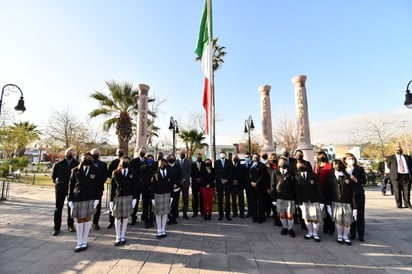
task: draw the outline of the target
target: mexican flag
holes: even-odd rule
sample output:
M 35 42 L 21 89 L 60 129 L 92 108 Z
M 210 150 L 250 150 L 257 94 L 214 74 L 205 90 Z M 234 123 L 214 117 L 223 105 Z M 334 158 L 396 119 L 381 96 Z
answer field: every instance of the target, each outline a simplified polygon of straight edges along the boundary
M 212 23 L 212 11 L 211 0 L 205 0 L 202 16 L 197 47 L 195 51 L 197 55 L 201 60 L 201 69 L 205 77 L 204 82 L 203 102 L 203 106 L 206 112 L 206 133 L 209 134 L 210 118 L 212 103 L 211 97 L 212 95 L 213 71 L 213 62 Z

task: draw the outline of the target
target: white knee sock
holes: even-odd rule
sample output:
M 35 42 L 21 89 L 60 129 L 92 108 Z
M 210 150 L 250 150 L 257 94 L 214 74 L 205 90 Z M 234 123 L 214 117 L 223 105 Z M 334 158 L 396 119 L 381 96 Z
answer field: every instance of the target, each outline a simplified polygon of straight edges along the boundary
M 80 245 L 82 244 L 83 240 L 83 235 L 84 223 L 77 223 L 76 233 L 77 237 L 77 244 Z
M 280 219 L 281 223 L 282 223 L 282 227 L 287 229 L 288 227 L 287 223 L 287 219 L 286 218 L 284 219 Z
M 122 226 L 121 227 L 121 231 L 120 238 L 123 239 L 125 238 L 126 229 L 127 229 L 128 218 L 123 218 Z
M 156 215 L 156 222 L 157 228 L 157 232 L 159 235 L 162 231 L 162 216 L 164 215 Z
M 117 219 L 116 217 L 114 224 L 115 224 L 116 238 L 117 243 L 119 240 L 120 242 L 121 234 L 121 219 Z
M 287 222 L 289 231 L 290 230 L 292 230 L 293 229 L 294 221 L 293 219 L 291 220 L 288 219 Z
M 164 234 L 165 233 L 165 229 L 167 221 L 167 214 L 163 214 L 161 218 L 161 230 Z
M 313 235 L 314 235 L 313 227 L 312 224 L 314 223 L 306 221 L 305 221 L 308 232 L 308 234 L 312 236 Z
M 338 238 L 342 238 L 343 226 L 336 225 L 337 237 Z
M 312 223 L 313 227 L 313 233 L 314 237 L 316 235 L 318 235 L 319 227 L 319 223 L 313 223 L 315 222 Z
M 91 225 L 91 221 L 86 222 L 84 223 L 83 238 L 83 242 L 81 243 L 87 243 L 88 239 L 88 237 Z
M 343 239 L 346 240 L 348 239 L 348 235 L 350 231 L 350 227 L 343 227 Z

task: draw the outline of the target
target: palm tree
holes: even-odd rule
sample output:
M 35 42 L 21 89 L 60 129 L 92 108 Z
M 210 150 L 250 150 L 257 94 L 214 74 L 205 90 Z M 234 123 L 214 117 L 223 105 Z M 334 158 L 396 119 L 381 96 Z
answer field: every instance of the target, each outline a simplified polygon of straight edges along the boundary
M 13 123 L 13 125 L 11 128 L 14 137 L 14 141 L 16 144 L 17 155 L 21 157 L 23 156 L 26 149 L 26 146 L 34 141 L 38 140 L 40 138 L 40 134 L 38 130 L 36 130 L 37 126 L 27 121 L 23 122 L 20 121 L 19 123 Z
M 226 50 L 225 52 L 226 47 L 220 46 L 218 44 L 218 37 L 214 38 L 213 39 L 213 57 L 212 55 L 213 61 L 213 80 L 212 84 L 213 90 L 213 94 L 215 94 L 214 74 L 221 66 L 224 62 L 223 57 L 225 57 L 227 53 Z M 213 139 L 212 154 L 211 156 L 214 161 L 216 158 L 216 149 L 215 128 L 215 124 L 213 124 L 213 130 L 212 132 L 214 133 L 212 137 Z M 213 96 L 212 106 L 213 105 L 214 107 L 215 103 L 215 96 Z M 197 56 L 195 60 L 200 62 L 201 58 Z M 215 109 L 213 106 L 213 111 L 212 116 L 215 117 Z
M 179 135 L 179 136 L 185 144 L 187 152 L 187 159 L 191 159 L 193 154 L 195 153 L 197 149 L 202 149 L 208 146 L 208 144 L 203 142 L 205 138 L 204 133 L 203 133 L 196 130 L 182 130 Z
M 103 115 L 109 118 L 103 123 L 103 129 L 107 131 L 112 128 L 116 128 L 116 134 L 118 137 L 118 142 L 119 148 L 123 148 L 126 153 L 128 150 L 129 142 L 133 134 L 133 117 L 137 115 L 138 90 L 134 88 L 131 83 L 126 83 L 120 84 L 113 80 L 109 82 L 106 80 L 106 84 L 110 93 L 107 96 L 105 93 L 97 91 L 91 94 L 90 97 L 96 99 L 99 103 L 100 107 L 94 110 L 89 114 L 91 118 Z M 148 115 L 155 116 L 154 112 L 148 111 Z M 149 97 L 148 102 L 150 103 L 154 101 L 154 99 Z

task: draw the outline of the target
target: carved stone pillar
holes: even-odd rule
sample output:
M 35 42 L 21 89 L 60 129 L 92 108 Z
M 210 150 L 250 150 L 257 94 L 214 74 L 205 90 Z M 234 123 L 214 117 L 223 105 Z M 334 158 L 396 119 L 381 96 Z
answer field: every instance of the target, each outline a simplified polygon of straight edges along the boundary
M 146 147 L 147 143 L 148 133 L 147 121 L 148 117 L 148 92 L 150 88 L 150 86 L 145 84 L 138 84 L 139 92 L 138 105 L 137 126 L 136 141 L 136 145 L 134 153 L 134 157 L 138 157 L 139 149 L 142 147 Z
M 310 131 L 309 119 L 308 112 L 307 99 L 305 83 L 307 78 L 305 75 L 299 75 L 292 78 L 292 82 L 294 86 L 296 105 L 296 110 L 298 133 L 298 149 L 302 150 L 304 154 L 304 159 L 310 162 L 313 167 L 314 161 L 314 154 L 313 149 L 311 144 Z
M 270 94 L 271 86 L 269 85 L 263 85 L 259 87 L 261 103 L 261 116 L 262 126 L 263 146 L 261 154 L 265 153 L 269 154 L 276 151 L 274 150 L 273 143 L 272 121 L 271 114 Z

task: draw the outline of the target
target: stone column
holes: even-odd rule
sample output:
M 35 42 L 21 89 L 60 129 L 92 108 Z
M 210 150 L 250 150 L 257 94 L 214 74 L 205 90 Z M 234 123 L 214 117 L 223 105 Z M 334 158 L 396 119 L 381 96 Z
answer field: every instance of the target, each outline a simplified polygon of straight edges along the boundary
M 136 141 L 136 145 L 134 153 L 134 157 L 138 157 L 139 150 L 141 147 L 145 147 L 147 145 L 148 131 L 147 123 L 148 103 L 148 92 L 150 88 L 150 86 L 145 84 L 139 84 L 138 86 L 139 92 L 138 105 L 137 126 Z
M 263 85 L 259 87 L 261 103 L 261 114 L 262 128 L 263 142 L 263 146 L 261 154 L 265 153 L 269 154 L 276 151 L 274 150 L 273 143 L 272 120 L 271 115 L 270 94 L 271 86 L 269 85 Z
M 292 82 L 294 86 L 296 105 L 296 110 L 298 133 L 298 149 L 302 150 L 304 154 L 304 159 L 310 162 L 313 167 L 314 161 L 314 154 L 313 149 L 311 144 L 310 131 L 309 119 L 308 112 L 307 99 L 305 83 L 307 78 L 305 75 L 299 75 L 292 78 Z

